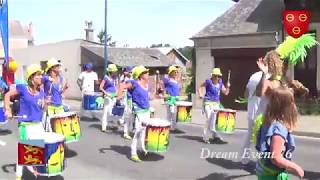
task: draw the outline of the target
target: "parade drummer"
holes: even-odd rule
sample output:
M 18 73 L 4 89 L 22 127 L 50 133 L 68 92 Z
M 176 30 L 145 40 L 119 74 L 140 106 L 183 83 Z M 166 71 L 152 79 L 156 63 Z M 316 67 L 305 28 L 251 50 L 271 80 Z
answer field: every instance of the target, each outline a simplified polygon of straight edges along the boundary
M 176 116 L 176 103 L 180 94 L 181 87 L 179 83 L 178 82 L 178 69 L 177 67 L 172 65 L 168 69 L 168 76 L 163 78 L 161 85 L 162 84 L 163 84 L 165 91 L 165 97 L 167 108 L 167 121 L 168 119 L 171 123 L 171 130 L 175 130 L 176 126 L 177 117 Z
M 65 83 L 61 73 L 62 65 L 57 59 L 53 58 L 52 58 L 48 60 L 46 70 L 45 69 L 46 75 L 43 76 L 43 79 L 44 89 L 46 96 L 50 96 L 51 101 L 49 105 L 48 104 L 47 116 L 51 116 L 58 113 L 64 112 L 64 108 L 62 94 L 68 89 L 68 85 L 66 81 Z
M 124 120 L 126 124 L 124 126 L 124 136 L 122 136 L 126 139 L 132 139 L 130 135 L 129 136 L 129 132 L 133 130 L 133 116 L 134 118 L 132 111 L 132 96 L 130 92 L 126 90 L 124 90 L 125 95 L 124 96 L 123 101 L 124 99 L 125 109 Z M 133 67 L 129 66 L 124 69 L 123 73 L 120 77 L 120 84 L 124 84 L 133 80 L 132 77 L 132 68 Z
M 112 109 L 116 102 L 116 99 L 117 85 L 118 69 L 116 65 L 114 64 L 109 64 L 107 68 L 106 69 L 106 74 L 100 85 L 100 91 L 102 91 L 104 95 L 105 99 L 103 114 L 102 119 L 102 125 L 101 130 L 104 132 L 106 132 L 108 121 L 108 116 L 111 116 L 112 114 Z
M 33 64 L 29 66 L 28 65 L 26 78 L 27 80 L 27 85 L 22 84 L 18 84 L 15 88 L 11 88 L 8 93 L 5 94 L 4 102 L 5 108 L 5 113 L 6 117 L 11 118 L 13 117 L 12 112 L 10 105 L 10 98 L 14 97 L 19 95 L 20 104 L 20 108 L 18 114 L 18 118 L 19 140 L 21 141 L 35 139 L 42 139 L 43 137 L 44 129 L 41 121 L 42 121 L 43 112 L 49 102 L 51 102 L 50 98 L 45 99 L 45 95 L 44 91 L 41 86 L 42 84 L 42 71 L 40 65 Z M 17 162 L 16 175 L 16 179 L 21 179 L 23 172 L 23 166 L 19 166 Z M 30 166 L 27 168 L 36 175 L 39 174 Z
M 224 95 L 228 95 L 230 91 L 230 87 L 231 85 L 229 81 L 225 87 L 221 78 L 222 74 L 220 68 L 214 68 L 211 74 L 211 78 L 206 80 L 204 83 L 202 83 L 198 89 L 199 97 L 204 100 L 204 111 L 207 119 L 204 127 L 203 134 L 203 141 L 206 143 L 210 143 L 210 137 L 212 133 L 212 139 L 216 139 L 222 141 L 223 141 L 222 137 L 216 132 L 215 126 L 216 122 L 216 118 L 218 111 L 222 106 L 220 102 L 220 95 L 221 91 Z M 203 89 L 205 89 L 205 93 L 204 94 Z
M 138 138 L 140 141 L 141 147 L 145 155 L 147 154 L 147 150 L 145 148 L 145 144 L 146 126 L 150 119 L 150 103 L 149 101 L 151 97 L 150 94 L 148 85 L 149 81 L 149 70 L 142 66 L 138 66 L 133 68 L 132 72 L 134 80 L 132 80 L 121 86 L 120 87 L 119 93 L 117 98 L 120 99 L 124 97 L 124 90 L 126 89 L 130 92 L 132 96 L 133 106 L 133 110 L 136 116 L 135 121 L 135 126 L 136 130 L 132 141 L 131 148 L 131 160 L 138 162 L 142 162 L 137 154 L 137 148 Z
M 82 72 L 81 73 L 78 78 L 77 83 L 82 93 L 82 97 L 85 93 L 94 93 L 95 89 L 95 84 L 99 84 L 98 81 L 98 77 L 97 73 L 93 71 L 93 64 L 91 63 L 86 63 L 84 66 L 84 71 Z

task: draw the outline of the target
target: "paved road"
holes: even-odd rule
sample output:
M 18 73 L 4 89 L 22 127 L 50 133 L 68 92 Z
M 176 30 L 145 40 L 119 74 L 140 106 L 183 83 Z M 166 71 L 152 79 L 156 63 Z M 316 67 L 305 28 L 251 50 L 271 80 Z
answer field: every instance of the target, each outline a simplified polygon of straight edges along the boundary
M 59 180 L 64 179 L 68 180 L 91 179 L 158 179 L 194 179 L 205 180 L 209 179 L 220 180 L 229 179 L 250 180 L 256 179 L 254 175 L 254 161 L 248 168 L 241 168 L 237 160 L 228 158 L 224 159 L 218 158 L 200 158 L 203 147 L 206 153 L 208 149 L 212 152 L 238 152 L 244 137 L 245 131 L 237 131 L 231 135 L 225 135 L 224 137 L 228 144 L 205 144 L 201 142 L 201 136 L 202 128 L 194 125 L 179 125 L 180 132 L 172 133 L 170 139 L 170 148 L 167 153 L 159 154 L 151 154 L 141 163 L 135 163 L 129 160 L 130 148 L 130 142 L 121 138 L 121 131 L 115 131 L 107 133 L 100 132 L 100 122 L 96 119 L 94 120 L 86 118 L 81 119 L 82 137 L 80 142 L 69 144 L 69 150 L 66 154 L 67 160 L 67 168 L 62 176 L 48 178 L 51 180 Z M 316 139 L 303 137 L 297 137 L 297 148 L 294 159 L 304 167 L 306 171 L 306 178 L 311 180 L 320 179 L 320 150 L 319 152 L 320 139 Z M 5 126 L 1 126 L 0 139 L 7 142 L 6 146 L 0 146 L 1 159 L 0 160 L 0 179 L 7 180 L 14 179 L 14 168 L 16 149 L 16 122 L 11 122 Z M 26 171 L 24 178 L 28 180 L 36 179 Z M 46 178 L 36 178 L 39 179 L 48 179 Z M 298 179 L 294 177 L 291 179 Z

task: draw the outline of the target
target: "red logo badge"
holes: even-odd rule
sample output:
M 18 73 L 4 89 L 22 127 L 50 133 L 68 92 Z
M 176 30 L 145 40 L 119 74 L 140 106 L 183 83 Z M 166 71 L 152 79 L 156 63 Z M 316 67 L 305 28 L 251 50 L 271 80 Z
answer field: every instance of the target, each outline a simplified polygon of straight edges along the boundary
M 310 12 L 306 10 L 287 10 L 283 12 L 283 17 L 284 25 L 286 30 L 289 35 L 295 38 L 298 38 L 302 35 L 308 31 L 308 29 L 310 22 Z

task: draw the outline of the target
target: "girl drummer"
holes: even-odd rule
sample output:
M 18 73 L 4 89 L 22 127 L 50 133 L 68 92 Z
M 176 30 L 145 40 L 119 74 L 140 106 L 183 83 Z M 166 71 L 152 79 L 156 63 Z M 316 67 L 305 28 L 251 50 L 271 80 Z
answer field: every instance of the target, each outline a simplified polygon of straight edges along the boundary
M 100 92 L 101 90 L 104 94 L 105 98 L 104 111 L 103 110 L 102 124 L 102 129 L 100 129 L 104 132 L 106 132 L 106 130 L 108 122 L 108 116 L 110 116 L 112 111 L 112 109 L 115 103 L 115 99 L 117 88 L 116 90 L 117 83 L 117 79 L 118 73 L 117 75 L 118 70 L 117 66 L 114 64 L 109 64 L 106 70 L 107 73 L 102 81 L 100 85 Z
M 215 129 L 216 119 L 217 113 L 221 106 L 220 99 L 220 93 L 221 91 L 224 95 L 228 95 L 230 91 L 230 83 L 228 82 L 226 88 L 223 84 L 223 82 L 221 78 L 222 74 L 220 68 L 214 68 L 212 71 L 211 75 L 212 75 L 210 79 L 208 79 L 203 83 L 202 83 L 198 89 L 198 92 L 201 99 L 204 99 L 204 109 L 206 116 L 207 120 L 204 127 L 203 134 L 203 141 L 206 143 L 210 143 L 209 139 L 212 133 L 212 135 L 213 139 L 217 139 L 221 141 L 223 141 L 221 136 L 217 133 Z M 205 93 L 204 94 L 203 89 L 205 89 Z
M 132 94 L 133 108 L 134 113 L 136 114 L 135 125 L 136 130 L 132 141 L 131 148 L 131 160 L 137 162 L 141 162 L 141 161 L 137 154 L 137 148 L 138 138 L 139 138 L 142 149 L 146 155 L 147 151 L 145 148 L 145 142 L 146 126 L 150 118 L 150 95 L 148 87 L 149 75 L 149 70 L 142 66 L 138 66 L 133 69 L 133 78 L 135 79 L 121 86 L 119 92 L 118 99 L 121 99 L 124 95 L 123 90 L 126 89 Z
M 125 121 L 124 128 L 124 138 L 129 140 L 132 139 L 130 135 L 129 136 L 129 131 L 133 130 L 133 122 L 132 101 L 132 97 L 131 93 L 127 90 L 125 90 L 124 93 L 125 93 L 124 98 L 125 109 L 124 120 Z M 132 68 L 133 67 L 129 66 L 125 68 L 121 77 L 120 76 L 120 81 L 121 85 L 131 81 L 132 80 Z
M 19 139 L 22 140 L 38 139 L 42 139 L 42 133 L 45 131 L 41 122 L 43 114 L 43 110 L 46 109 L 47 103 L 51 102 L 49 98 L 45 100 L 45 95 L 44 91 L 41 87 L 42 83 L 42 71 L 40 65 L 32 64 L 27 69 L 27 73 L 26 77 L 28 84 L 26 85 L 21 84 L 17 85 L 15 89 L 11 88 L 8 93 L 6 93 L 4 100 L 5 113 L 8 118 L 12 118 L 12 110 L 10 106 L 10 98 L 14 97 L 19 95 L 20 99 L 20 108 L 18 114 L 18 119 Z M 23 166 L 19 166 L 17 163 L 16 174 L 16 179 L 21 179 L 23 171 Z M 36 175 L 38 174 L 32 167 L 28 166 L 28 169 Z M 33 133 L 31 133 L 27 130 L 32 130 Z
M 64 112 L 64 106 L 62 100 L 62 95 L 68 88 L 68 84 L 66 83 L 63 85 L 64 80 L 60 72 L 61 72 L 61 64 L 57 59 L 53 58 L 52 58 L 47 61 L 46 75 L 43 76 L 44 91 L 45 91 L 46 96 L 50 96 L 51 101 L 49 105 L 48 104 L 47 116 L 51 116 L 59 113 Z M 46 128 L 45 128 L 47 131 L 47 126 L 50 130 L 50 123 L 46 123 Z
M 170 66 L 168 69 L 168 77 L 164 77 L 162 81 L 163 86 L 165 87 L 166 95 L 165 100 L 166 98 L 167 110 L 167 121 L 168 119 L 171 123 L 171 130 L 175 130 L 176 126 L 176 102 L 180 93 L 181 88 L 178 82 L 178 68 L 175 66 Z

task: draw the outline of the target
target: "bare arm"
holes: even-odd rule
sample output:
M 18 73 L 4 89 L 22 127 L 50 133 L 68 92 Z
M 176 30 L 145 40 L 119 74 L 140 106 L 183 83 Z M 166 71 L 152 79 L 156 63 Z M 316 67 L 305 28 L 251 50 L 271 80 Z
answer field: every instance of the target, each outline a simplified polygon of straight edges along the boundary
M 10 98 L 15 96 L 18 95 L 18 91 L 17 93 L 16 89 L 11 89 L 5 94 L 4 99 L 4 104 L 5 114 L 8 118 L 12 118 L 12 110 L 10 104 L 11 104 L 10 102 Z
M 229 96 L 230 91 L 230 87 L 226 86 L 228 87 L 226 87 L 223 85 L 221 90 L 223 94 L 227 96 L 228 94 Z
M 100 85 L 99 88 L 100 92 L 101 90 L 105 95 L 108 93 L 104 90 L 105 80 L 102 80 Z
M 201 83 L 197 90 L 200 98 L 203 98 L 205 93 L 204 90 L 205 84 L 203 81 L 202 85 Z
M 132 89 L 133 86 L 132 85 L 129 81 L 128 83 L 124 83 L 120 84 L 119 91 L 118 89 L 117 96 L 118 101 L 119 100 L 123 98 L 124 94 L 124 90 L 128 89 Z
M 283 168 L 293 173 L 301 178 L 303 178 L 304 175 L 304 171 L 300 166 L 293 162 L 284 158 L 282 152 L 284 146 L 285 140 L 281 137 L 282 136 L 276 135 L 272 137 L 271 144 L 271 149 L 272 157 L 271 162 L 275 165 L 281 168 Z

